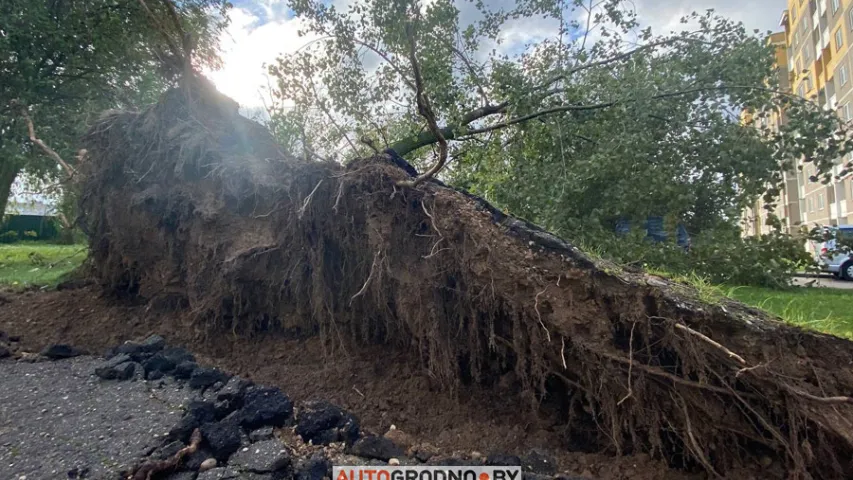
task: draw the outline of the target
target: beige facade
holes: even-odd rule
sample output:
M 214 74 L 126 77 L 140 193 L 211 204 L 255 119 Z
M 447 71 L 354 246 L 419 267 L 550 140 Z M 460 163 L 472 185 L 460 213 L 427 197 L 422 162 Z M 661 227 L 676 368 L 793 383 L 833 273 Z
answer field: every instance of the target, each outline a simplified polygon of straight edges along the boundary
M 773 229 L 768 220 L 768 214 L 772 212 L 781 222 L 783 231 L 790 233 L 796 233 L 803 220 L 800 207 L 799 185 L 797 171 L 783 172 L 783 187 L 774 208 L 770 210 L 766 209 L 763 201 L 759 199 L 753 207 L 745 209 L 742 221 L 744 236 L 750 236 L 770 233 Z M 791 77 L 788 65 L 788 48 L 786 32 L 777 32 L 767 38 L 768 44 L 775 47 L 776 55 L 774 66 L 777 78 L 778 88 L 784 91 L 791 91 Z M 787 121 L 783 112 L 773 112 L 765 119 L 755 119 L 746 111 L 742 116 L 742 121 L 746 123 L 755 122 L 758 128 L 768 127 L 772 130 L 776 130 Z
M 777 74 L 786 76 L 786 82 L 779 83 L 800 96 L 814 101 L 828 109 L 835 111 L 845 121 L 853 120 L 853 44 L 853 0 L 788 0 L 780 24 L 785 30 L 772 35 L 768 41 L 776 45 L 785 45 L 785 58 L 780 60 L 777 48 Z M 838 158 L 832 181 L 828 186 L 815 177 L 815 167 L 810 163 L 800 162 L 796 171 L 785 173 L 784 188 L 775 213 L 783 222 L 784 230 L 790 233 L 819 226 L 847 224 L 853 223 L 853 181 L 849 175 L 840 179 L 835 178 L 842 170 L 841 164 L 851 160 Z M 744 235 L 768 233 L 767 213 L 760 202 L 744 213 Z M 783 114 L 774 119 L 780 126 L 785 120 Z

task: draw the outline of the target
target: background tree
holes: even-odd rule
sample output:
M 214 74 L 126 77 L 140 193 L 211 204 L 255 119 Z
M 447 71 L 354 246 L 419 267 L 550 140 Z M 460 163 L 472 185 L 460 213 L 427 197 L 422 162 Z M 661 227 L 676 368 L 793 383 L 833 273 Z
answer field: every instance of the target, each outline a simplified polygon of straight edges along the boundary
M 36 176 L 55 177 L 59 172 L 55 159 L 49 157 L 31 141 L 24 112 L 31 118 L 37 136 L 69 162 L 75 157 L 74 147 L 91 117 L 108 108 L 129 108 L 152 102 L 179 71 L 167 69 L 172 52 L 168 47 L 168 43 L 184 41 L 169 19 L 179 18 L 188 41 L 192 41 L 195 66 L 217 66 L 218 36 L 227 24 L 226 0 L 188 0 L 173 4 L 159 0 L 54 0 L 45 1 L 7 0 L 0 3 L 0 214 L 4 213 L 12 182 L 23 171 Z
M 770 185 L 772 193 L 781 181 L 781 170 L 803 156 L 827 176 L 835 160 L 851 148 L 837 117 L 808 101 L 798 99 L 769 85 L 773 56 L 762 35 L 708 11 L 683 18 L 684 31 L 660 36 L 639 25 L 630 3 L 617 0 L 518 0 L 513 3 L 434 1 L 427 5 L 405 0 L 357 0 L 344 11 L 314 0 L 293 0 L 292 7 L 316 39 L 294 54 L 281 57 L 269 70 L 276 81 L 276 96 L 292 100 L 299 111 L 315 113 L 312 129 L 322 124 L 324 141 L 310 148 L 318 155 L 349 150 L 349 156 L 370 151 L 357 141 L 364 136 L 411 158 L 440 143 L 436 132 L 426 126 L 418 111 L 415 63 L 421 64 L 423 91 L 436 113 L 440 136 L 451 142 L 445 179 L 481 194 L 514 213 L 574 239 L 592 230 L 611 230 L 618 217 L 638 220 L 662 214 L 686 223 L 694 233 L 736 223 L 743 208 Z M 764 132 L 740 122 L 739 113 L 746 108 L 761 116 L 782 107 L 790 120 L 781 132 Z M 537 31 L 550 30 L 542 39 L 523 45 L 506 43 L 509 33 L 535 25 Z M 385 125 L 397 127 L 391 137 Z

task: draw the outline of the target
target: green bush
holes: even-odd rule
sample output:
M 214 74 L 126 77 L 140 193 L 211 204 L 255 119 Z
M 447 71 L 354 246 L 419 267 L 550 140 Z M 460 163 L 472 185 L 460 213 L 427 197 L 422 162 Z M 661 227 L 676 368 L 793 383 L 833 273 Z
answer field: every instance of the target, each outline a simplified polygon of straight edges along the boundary
M 799 271 L 815 268 L 814 259 L 804 250 L 803 241 L 787 235 L 776 233 L 759 237 L 741 238 L 735 231 L 709 232 L 692 238 L 691 248 L 687 250 L 676 245 L 674 241 L 657 243 L 644 239 L 642 233 L 634 233 L 624 236 L 617 236 L 613 234 L 598 234 L 598 239 L 584 239 L 581 245 L 590 246 L 603 257 L 611 258 L 618 263 L 669 272 L 675 275 L 689 276 L 694 275 L 714 284 L 746 285 L 779 288 L 790 286 L 793 275 Z
M 19 239 L 18 232 L 11 230 L 0 234 L 0 243 L 16 243 Z
M 777 288 L 790 286 L 793 275 L 800 271 L 815 268 L 814 258 L 804 249 L 803 241 L 784 234 L 774 233 L 758 237 L 721 241 L 712 241 L 697 247 L 691 254 L 690 266 L 694 272 L 707 278 L 714 283 L 760 286 Z

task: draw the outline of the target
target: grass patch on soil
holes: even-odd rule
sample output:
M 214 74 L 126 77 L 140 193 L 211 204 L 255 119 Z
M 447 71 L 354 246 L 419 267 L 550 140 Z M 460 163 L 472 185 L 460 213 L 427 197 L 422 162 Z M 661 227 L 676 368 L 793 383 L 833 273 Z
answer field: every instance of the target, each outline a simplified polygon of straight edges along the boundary
M 763 309 L 781 317 L 787 322 L 853 340 L 853 292 L 847 290 L 824 288 L 811 288 L 805 287 L 780 290 L 756 287 L 739 286 L 737 287 L 722 287 L 722 291 L 729 297 L 747 304 Z
M 677 275 L 661 270 L 647 269 L 648 273 L 668 278 L 676 282 L 694 286 L 700 299 L 709 303 L 716 303 L 727 297 L 764 310 L 780 317 L 786 322 L 814 330 L 853 340 L 853 290 L 812 287 L 794 287 L 782 289 L 748 286 L 713 285 L 698 275 Z
M 52 285 L 57 283 L 70 272 L 81 264 L 86 257 L 86 245 L 61 245 L 31 242 L 24 242 L 8 245 L 0 245 L 0 285 L 18 288 Z

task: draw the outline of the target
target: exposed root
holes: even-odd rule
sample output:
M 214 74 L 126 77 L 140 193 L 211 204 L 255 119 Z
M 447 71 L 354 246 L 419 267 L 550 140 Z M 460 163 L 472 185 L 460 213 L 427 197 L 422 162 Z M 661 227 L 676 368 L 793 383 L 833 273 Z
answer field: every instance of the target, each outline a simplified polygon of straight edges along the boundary
M 690 417 L 686 404 L 683 398 L 679 397 L 677 401 L 681 407 L 686 425 L 686 433 L 689 440 L 689 445 L 697 459 L 700 461 L 707 471 L 717 478 L 725 478 L 717 472 L 708 460 L 702 448 L 697 441 L 692 429 Z M 672 401 L 676 401 L 674 397 Z
M 180 450 L 174 455 L 168 459 L 160 461 L 150 461 L 140 466 L 133 474 L 128 477 L 128 480 L 151 480 L 157 475 L 161 473 L 174 470 L 178 468 L 185 457 L 194 453 L 198 450 L 202 437 L 201 433 L 199 429 L 195 429 L 192 434 L 190 440 L 190 444 Z
M 302 206 L 297 213 L 297 217 L 301 220 L 313 197 L 323 182 L 322 178 L 316 185 L 309 195 L 305 199 Z
M 853 404 L 853 397 L 846 396 L 824 397 L 819 397 L 797 389 L 786 384 L 782 384 L 786 390 L 796 395 L 807 399 L 813 402 L 825 404 Z
M 733 352 L 719 343 L 707 336 L 690 328 L 685 325 L 675 322 L 674 327 L 696 336 L 704 341 L 726 353 L 729 357 L 733 358 L 743 365 L 748 364 L 741 356 Z
M 369 286 L 374 276 L 381 251 L 378 251 L 374 256 L 374 257 L 368 277 L 358 292 L 350 298 L 350 306 L 354 300 L 365 293 Z
M 619 406 L 633 395 L 632 385 L 632 381 L 633 375 L 632 376 L 633 364 L 633 357 L 634 331 L 636 326 L 636 322 L 633 322 L 629 339 L 629 356 L 628 379 L 627 377 L 628 385 L 627 394 L 623 398 L 617 402 L 617 406 Z
M 539 310 L 539 297 L 547 291 L 547 287 L 538 293 L 535 298 L 534 309 L 536 313 L 538 322 L 541 327 L 545 332 L 547 341 L 550 343 L 551 339 L 550 332 L 542 320 L 541 312 Z

